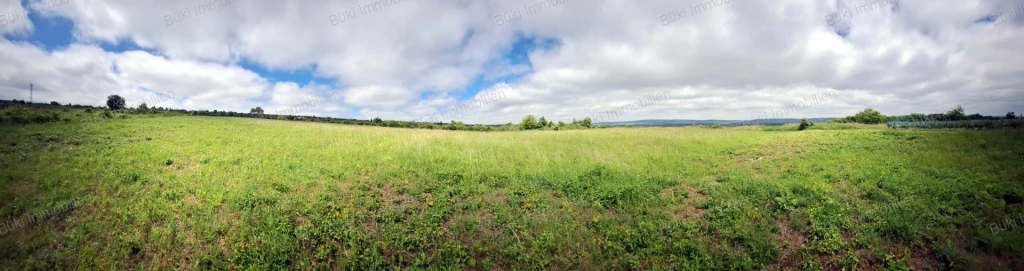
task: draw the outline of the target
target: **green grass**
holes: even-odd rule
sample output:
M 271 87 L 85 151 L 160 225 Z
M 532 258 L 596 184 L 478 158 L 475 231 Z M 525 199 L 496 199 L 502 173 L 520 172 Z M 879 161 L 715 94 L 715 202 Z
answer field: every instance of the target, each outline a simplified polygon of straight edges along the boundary
M 67 121 L 41 125 L 0 125 L 0 231 L 0 269 L 254 269 L 351 270 L 411 268 L 496 270 L 721 269 L 1024 269 L 1024 221 L 1006 222 L 1023 215 L 1024 132 L 1017 130 L 989 131 L 892 131 L 873 126 L 850 126 L 794 131 L 753 127 L 718 129 L 692 128 L 610 129 L 489 133 L 402 129 L 215 117 L 128 117 L 82 125 Z M 39 218 L 15 227 L 11 221 L 34 214 Z

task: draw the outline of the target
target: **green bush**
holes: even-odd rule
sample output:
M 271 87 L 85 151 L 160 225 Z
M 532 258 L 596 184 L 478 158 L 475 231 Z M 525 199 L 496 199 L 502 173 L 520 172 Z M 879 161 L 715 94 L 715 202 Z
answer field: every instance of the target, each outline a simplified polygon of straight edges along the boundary
M 526 115 L 522 120 L 520 124 L 520 128 L 523 130 L 529 130 L 538 129 L 542 127 L 539 121 L 537 120 L 535 116 L 531 115 Z
M 869 108 L 860 112 L 853 116 L 854 120 L 858 123 L 871 124 L 877 124 L 886 122 L 886 117 L 878 111 L 871 108 Z
M 61 119 L 61 115 L 57 112 L 52 112 L 43 110 L 39 110 L 18 106 L 10 107 L 0 110 L 0 123 L 30 124 L 34 123 L 39 124 L 58 121 Z
M 117 110 L 125 108 L 126 103 L 124 98 L 118 95 L 111 95 L 109 96 L 108 96 L 106 104 L 110 110 Z

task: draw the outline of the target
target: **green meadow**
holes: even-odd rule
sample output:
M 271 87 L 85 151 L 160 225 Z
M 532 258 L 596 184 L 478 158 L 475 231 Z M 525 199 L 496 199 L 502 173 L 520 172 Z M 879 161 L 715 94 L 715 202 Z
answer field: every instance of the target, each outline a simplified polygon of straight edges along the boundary
M 559 131 L 485 132 L 410 129 L 223 117 L 125 115 L 84 125 L 72 120 L 26 125 L 0 124 L 0 269 L 7 270 L 385 270 L 415 269 L 472 270 L 1024 270 L 1024 130 L 886 130 L 883 125 L 821 124 L 799 132 L 795 126 L 720 128 L 617 128 Z

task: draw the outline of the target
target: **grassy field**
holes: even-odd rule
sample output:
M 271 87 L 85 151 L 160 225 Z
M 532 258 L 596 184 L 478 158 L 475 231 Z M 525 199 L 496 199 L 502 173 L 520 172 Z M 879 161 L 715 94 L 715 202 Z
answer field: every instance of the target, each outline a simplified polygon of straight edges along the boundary
M 1017 270 L 1024 268 L 1024 131 L 884 130 L 881 126 L 817 125 L 806 131 L 789 131 L 793 127 L 600 129 L 548 132 L 467 132 L 386 128 L 215 117 L 117 118 L 85 126 L 67 122 L 0 126 L 0 243 L 0 269 L 70 269 L 155 270 L 180 269 L 299 270 L 438 269 L 503 270 L 821 269 L 898 270 L 918 269 Z

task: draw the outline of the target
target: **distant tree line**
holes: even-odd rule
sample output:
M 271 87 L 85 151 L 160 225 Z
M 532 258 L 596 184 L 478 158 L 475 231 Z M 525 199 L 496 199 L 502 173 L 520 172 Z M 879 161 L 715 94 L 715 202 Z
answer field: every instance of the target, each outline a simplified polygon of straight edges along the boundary
M 108 119 L 117 117 L 129 119 L 129 115 L 148 114 L 173 115 L 188 115 L 188 111 L 160 107 L 150 108 L 143 103 L 137 108 L 125 108 L 123 99 L 113 94 L 108 100 L 108 107 L 73 104 L 64 104 L 54 101 L 47 103 L 33 103 L 22 100 L 0 100 L 0 123 L 33 124 L 40 124 L 49 122 L 83 120 Z
M 835 123 L 852 123 L 875 124 L 886 123 L 887 127 L 894 128 L 909 128 L 958 129 L 962 128 L 971 129 L 1000 129 L 1019 128 L 1024 127 L 1024 121 L 1018 121 L 1018 118 L 1014 112 L 1009 112 L 1004 116 L 985 116 L 978 114 L 967 115 L 961 106 L 958 106 L 945 113 L 921 114 L 917 113 L 901 116 L 886 116 L 876 110 L 869 108 L 857 113 L 853 116 L 837 119 L 829 121 Z
M 544 130 L 554 131 L 565 130 L 574 130 L 612 127 L 594 125 L 589 117 L 579 120 L 574 119 L 571 123 L 549 121 L 543 115 L 539 118 L 533 115 L 526 115 L 519 124 L 509 123 L 502 125 L 468 125 L 460 121 L 452 121 L 448 123 L 386 120 L 375 118 L 367 120 L 343 118 L 291 115 L 266 114 L 264 109 L 260 107 L 253 108 L 247 113 L 213 110 L 189 110 L 158 107 L 151 107 L 144 102 L 139 104 L 137 108 L 127 108 L 125 99 L 118 95 L 109 95 L 106 102 L 107 107 L 72 104 L 61 104 L 55 101 L 48 103 L 30 103 L 23 100 L 0 100 L 0 109 L 16 105 L 33 108 L 48 108 L 57 107 L 85 109 L 87 114 L 95 110 L 107 110 L 101 114 L 109 117 L 112 111 L 125 114 L 152 114 L 156 113 L 201 116 L 239 117 L 250 118 L 301 121 L 401 128 L 474 131 L 511 131 Z M 1008 112 L 1005 117 L 985 116 L 978 114 L 966 115 L 962 106 L 957 107 L 945 113 L 923 114 L 918 113 L 902 116 L 887 116 L 872 108 L 868 108 L 854 115 L 829 121 L 831 123 L 852 123 L 879 124 L 891 121 L 951 121 L 1017 119 L 1015 112 Z M 58 114 L 47 114 L 16 117 L 23 122 L 35 122 L 40 123 L 60 120 Z M 815 124 L 801 120 L 801 127 L 806 128 Z M 16 119 L 9 115 L 7 119 Z M 6 112 L 7 116 L 12 112 Z
M 582 120 L 573 119 L 571 123 L 548 121 L 543 115 L 539 119 L 533 115 L 526 115 L 519 124 L 508 123 L 502 126 L 502 130 L 516 131 L 519 130 L 548 130 L 552 131 L 565 130 L 573 130 L 597 128 L 606 128 L 611 126 L 597 126 L 593 125 L 591 118 L 587 117 Z
M 893 121 L 954 121 L 977 120 L 989 120 L 1012 119 L 1017 119 L 1015 112 L 1008 112 L 1004 117 L 996 116 L 985 116 L 975 113 L 968 116 L 960 105 L 945 113 L 922 114 L 917 113 L 901 116 L 885 116 L 880 112 L 871 108 L 866 109 L 854 115 L 829 121 L 835 123 L 851 123 L 878 124 Z
M 508 123 L 504 125 L 468 125 L 461 121 L 441 122 L 428 122 L 385 120 L 378 118 L 365 120 L 357 119 L 294 115 L 267 114 L 262 107 L 252 107 L 248 113 L 216 110 L 189 110 L 158 107 L 152 107 L 143 102 L 135 108 L 128 107 L 125 99 L 118 95 L 109 95 L 106 101 L 106 107 L 71 104 L 63 105 L 55 101 L 48 103 L 29 103 L 23 100 L 0 101 L 0 109 L 14 105 L 44 109 L 58 107 L 86 109 L 86 113 L 93 113 L 93 110 L 102 110 L 101 117 L 111 118 L 111 112 L 126 114 L 154 114 L 159 113 L 198 116 L 236 117 L 280 120 L 299 121 L 385 127 L 445 130 L 474 131 L 486 132 L 491 131 L 560 130 L 572 130 L 596 128 L 605 128 L 610 126 L 595 126 L 589 117 L 582 120 L 574 120 L 570 123 L 549 121 L 543 116 L 538 119 L 533 115 L 528 115 L 518 124 Z M 30 113 L 18 113 L 22 114 L 35 114 L 17 117 L 19 123 L 42 123 L 61 120 L 59 114 L 53 113 L 40 114 Z

